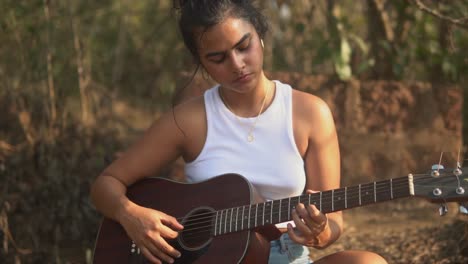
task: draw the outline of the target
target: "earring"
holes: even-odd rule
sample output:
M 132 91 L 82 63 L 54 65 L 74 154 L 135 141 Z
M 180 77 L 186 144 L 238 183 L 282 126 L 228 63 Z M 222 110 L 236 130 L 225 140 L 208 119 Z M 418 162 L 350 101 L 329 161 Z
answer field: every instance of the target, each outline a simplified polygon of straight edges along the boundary
M 263 39 L 260 40 L 262 48 L 264 48 L 264 44 Z

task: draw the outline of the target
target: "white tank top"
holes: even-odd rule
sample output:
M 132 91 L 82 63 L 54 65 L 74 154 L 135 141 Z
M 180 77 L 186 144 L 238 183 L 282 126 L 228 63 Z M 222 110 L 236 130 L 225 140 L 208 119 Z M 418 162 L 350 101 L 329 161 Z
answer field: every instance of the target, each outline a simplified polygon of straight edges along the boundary
M 247 141 L 248 132 L 256 117 L 249 118 L 237 117 L 228 109 L 221 99 L 219 93 L 219 85 L 215 86 L 204 93 L 204 97 L 207 120 L 207 137 L 203 149 L 195 160 L 186 164 L 185 171 L 188 182 L 197 182 L 206 180 L 225 173 L 237 173 L 247 178 L 265 200 L 275 200 L 303 194 L 306 180 L 303 160 L 295 143 L 292 126 L 292 87 L 275 80 L 276 88 L 276 93 L 272 103 L 259 117 L 253 132 L 255 139 L 251 142 Z

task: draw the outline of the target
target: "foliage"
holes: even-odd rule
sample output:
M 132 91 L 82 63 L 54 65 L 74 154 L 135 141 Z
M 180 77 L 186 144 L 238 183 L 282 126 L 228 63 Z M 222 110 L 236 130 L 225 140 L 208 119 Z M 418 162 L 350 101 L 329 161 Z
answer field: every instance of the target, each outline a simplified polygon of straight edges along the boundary
M 34 0 L 28 1 L 0 0 L 0 110 L 2 114 L 0 120 L 0 210 L 6 201 L 11 206 L 8 215 L 11 230 L 19 246 L 33 249 L 34 254 L 29 260 L 47 258 L 51 262 L 60 257 L 64 242 L 83 241 L 77 244 L 86 248 L 91 247 L 94 232 L 84 232 L 87 227 L 96 225 L 99 218 L 90 205 L 87 197 L 90 183 L 103 167 L 102 156 L 117 150 L 127 143 L 115 127 L 107 126 L 117 103 L 123 98 L 127 103 L 156 112 L 170 107 L 170 97 L 180 85 L 181 72 L 194 71 L 190 55 L 184 48 L 175 23 L 175 15 L 171 9 L 171 1 L 128 0 L 80 1 Z M 468 75 L 468 59 L 464 47 L 468 46 L 467 30 L 419 9 L 410 1 L 401 0 L 335 1 L 301 1 L 264 0 L 259 1 L 271 21 L 271 30 L 266 42 L 265 67 L 271 71 L 287 71 L 331 75 L 341 80 L 360 79 L 402 79 L 463 83 Z M 461 1 L 424 1 L 427 5 L 445 16 L 460 18 L 467 14 L 468 3 Z M 14 258 L 14 251 L 0 251 L 0 257 Z

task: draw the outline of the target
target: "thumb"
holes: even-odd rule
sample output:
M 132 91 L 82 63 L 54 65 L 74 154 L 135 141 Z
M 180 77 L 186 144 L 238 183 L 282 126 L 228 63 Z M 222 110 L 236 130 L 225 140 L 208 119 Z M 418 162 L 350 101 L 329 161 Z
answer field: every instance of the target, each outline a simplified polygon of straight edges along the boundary
M 307 189 L 306 192 L 308 194 L 318 193 L 320 191 L 310 190 L 312 189 Z

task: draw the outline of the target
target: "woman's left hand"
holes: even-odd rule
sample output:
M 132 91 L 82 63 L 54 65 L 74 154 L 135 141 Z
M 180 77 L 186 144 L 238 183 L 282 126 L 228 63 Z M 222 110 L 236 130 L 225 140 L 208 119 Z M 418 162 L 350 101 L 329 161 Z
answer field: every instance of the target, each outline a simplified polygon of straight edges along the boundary
M 301 203 L 292 212 L 292 217 L 296 226 L 294 229 L 291 224 L 288 224 L 288 233 L 291 239 L 295 242 L 304 245 L 308 247 L 315 247 L 320 248 L 325 246 L 330 238 L 331 235 L 331 231 L 328 224 L 328 219 L 326 215 L 321 212 L 313 205 L 305 205 Z M 307 192 L 308 194 L 313 193 L 312 191 L 308 190 Z

